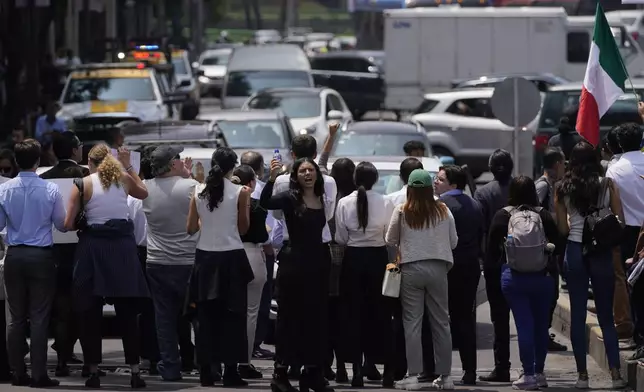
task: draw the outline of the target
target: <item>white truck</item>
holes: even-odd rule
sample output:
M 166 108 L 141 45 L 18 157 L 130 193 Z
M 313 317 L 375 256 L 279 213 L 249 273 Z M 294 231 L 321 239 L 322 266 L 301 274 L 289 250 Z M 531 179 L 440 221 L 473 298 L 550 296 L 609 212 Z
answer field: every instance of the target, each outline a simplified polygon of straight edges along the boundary
M 550 73 L 571 80 L 583 80 L 594 27 L 594 17 L 569 17 L 563 8 L 530 7 L 502 8 L 487 7 L 482 8 L 440 7 L 433 8 L 393 9 L 384 11 L 385 27 L 384 47 L 387 64 L 385 68 L 386 96 L 387 109 L 406 111 L 418 107 L 425 93 L 448 90 L 451 80 L 498 74 L 537 73 Z M 644 70 L 644 53 L 626 30 L 620 18 L 616 16 L 608 18 L 629 74 L 635 75 Z

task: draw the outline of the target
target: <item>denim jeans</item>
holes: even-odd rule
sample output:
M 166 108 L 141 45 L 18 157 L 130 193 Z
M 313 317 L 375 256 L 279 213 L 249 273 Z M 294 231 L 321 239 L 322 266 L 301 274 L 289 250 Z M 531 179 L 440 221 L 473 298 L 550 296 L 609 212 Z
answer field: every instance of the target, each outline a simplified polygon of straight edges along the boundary
M 179 378 L 181 374 L 181 362 L 178 344 L 178 322 L 184 304 L 187 286 L 192 270 L 193 265 L 164 265 L 147 263 L 147 270 L 148 281 L 154 304 L 157 335 L 161 360 L 158 364 L 158 370 L 163 379 L 173 380 Z
M 615 275 L 612 257 L 612 249 L 585 257 L 582 256 L 582 243 L 568 241 L 564 263 L 564 272 L 568 286 L 571 305 L 571 339 L 578 372 L 587 372 L 587 352 L 586 323 L 589 277 L 592 284 L 598 320 L 602 333 L 609 366 L 616 369 L 620 368 L 618 339 L 613 316 L 613 303 L 615 283 Z
M 501 284 L 502 290 L 514 317 L 518 337 L 519 353 L 525 375 L 533 375 L 537 373 L 543 373 L 545 365 L 545 360 L 548 353 L 550 310 L 554 294 L 554 277 L 541 273 L 518 273 L 513 271 L 505 265 L 501 277 Z

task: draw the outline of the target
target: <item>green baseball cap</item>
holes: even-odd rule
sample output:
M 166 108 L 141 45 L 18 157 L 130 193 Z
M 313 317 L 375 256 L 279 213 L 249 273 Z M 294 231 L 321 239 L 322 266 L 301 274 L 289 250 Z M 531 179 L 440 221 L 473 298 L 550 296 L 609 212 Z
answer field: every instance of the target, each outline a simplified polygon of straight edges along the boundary
M 416 169 L 411 172 L 408 181 L 408 186 L 411 187 L 416 188 L 433 187 L 433 180 L 429 172 L 423 169 Z

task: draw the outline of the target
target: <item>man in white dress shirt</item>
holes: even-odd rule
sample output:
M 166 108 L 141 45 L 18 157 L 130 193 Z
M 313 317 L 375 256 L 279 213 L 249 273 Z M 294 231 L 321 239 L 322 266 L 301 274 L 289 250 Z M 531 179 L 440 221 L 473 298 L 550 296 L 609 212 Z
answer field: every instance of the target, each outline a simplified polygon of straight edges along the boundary
M 424 169 L 421 161 L 413 157 L 404 159 L 400 166 L 400 174 L 399 176 L 402 184 L 404 184 L 401 189 L 392 193 L 387 194 L 387 198 L 392 201 L 393 205 L 395 206 L 406 203 L 407 193 L 407 184 L 409 176 L 413 170 L 420 169 Z

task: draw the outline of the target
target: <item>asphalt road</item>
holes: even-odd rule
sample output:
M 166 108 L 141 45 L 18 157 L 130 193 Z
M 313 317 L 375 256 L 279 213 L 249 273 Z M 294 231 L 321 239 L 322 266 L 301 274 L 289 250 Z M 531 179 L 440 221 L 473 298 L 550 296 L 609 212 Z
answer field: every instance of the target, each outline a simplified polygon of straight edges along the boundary
M 104 339 L 103 344 L 104 367 L 108 374 L 102 381 L 103 390 L 123 391 L 129 389 L 129 377 L 125 366 L 121 341 L 116 339 Z M 562 391 L 572 389 L 576 378 L 574 358 L 571 351 L 548 354 L 546 369 L 551 391 Z M 491 370 L 494 363 L 492 346 L 493 332 L 489 314 L 489 307 L 487 303 L 478 307 L 477 315 L 478 374 L 485 374 Z M 162 382 L 158 376 L 144 375 L 149 390 L 162 391 L 178 391 L 199 388 L 198 374 L 185 374 L 182 382 Z M 270 376 L 272 369 L 272 361 L 254 360 L 253 363 L 264 373 L 263 380 L 251 380 L 249 387 L 245 390 L 269 391 Z M 610 390 L 609 376 L 601 370 L 590 357 L 588 363 L 592 389 Z M 80 375 L 80 367 L 69 378 L 60 378 L 61 386 L 56 389 L 68 391 L 84 389 L 84 380 Z M 475 387 L 465 387 L 457 385 L 456 389 L 466 391 L 512 391 L 510 384 L 492 384 L 479 382 Z M 516 335 L 512 321 L 511 356 L 513 378 L 518 377 L 520 365 Z M 461 374 L 459 354 L 454 350 L 452 358 L 452 372 L 455 379 L 459 381 Z M 337 391 L 369 391 L 380 386 L 376 383 L 367 383 L 366 388 L 354 389 L 346 385 L 335 386 Z M 0 384 L 0 392 L 25 390 L 5 384 Z M 56 361 L 55 351 L 50 350 L 49 359 L 52 375 Z M 78 343 L 74 352 L 82 358 L 82 351 Z M 570 342 L 563 339 L 558 340 L 570 348 Z M 226 387 L 218 390 L 227 390 Z

